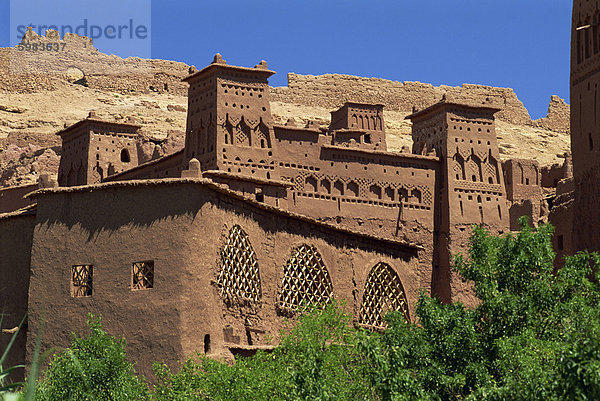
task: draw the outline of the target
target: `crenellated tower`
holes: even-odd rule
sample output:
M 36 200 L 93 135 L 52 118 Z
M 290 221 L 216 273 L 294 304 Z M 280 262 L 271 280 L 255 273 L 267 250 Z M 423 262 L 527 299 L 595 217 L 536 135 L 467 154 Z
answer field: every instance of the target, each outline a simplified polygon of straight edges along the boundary
M 333 144 L 338 145 L 352 145 L 360 148 L 383 151 L 387 151 L 385 128 L 382 104 L 366 104 L 362 103 L 346 102 L 342 107 L 335 111 L 331 112 L 331 122 L 329 130 L 333 137 Z
M 268 70 L 266 62 L 262 61 L 253 68 L 229 66 L 218 53 L 211 64 L 200 71 L 193 73 L 185 79 L 189 84 L 187 125 L 186 130 L 185 156 L 186 160 L 197 158 L 200 162 L 202 170 L 218 170 L 257 176 L 263 178 L 271 178 L 274 167 L 272 147 L 274 139 L 272 118 L 270 108 L 268 78 L 275 72 Z
M 138 131 L 141 127 L 131 117 L 125 122 L 106 121 L 99 118 L 91 111 L 87 118 L 58 132 L 62 141 L 58 180 L 60 186 L 75 186 L 101 183 L 106 177 L 138 166 L 138 158 L 136 141 L 138 136 Z
M 437 248 L 434 258 L 434 292 L 438 293 L 445 301 L 452 301 L 464 285 L 458 277 L 453 277 L 450 267 L 452 254 L 468 249 L 467 242 L 473 224 L 481 224 L 494 233 L 501 233 L 509 230 L 509 219 L 506 198 L 506 192 L 503 179 L 496 136 L 494 115 L 499 109 L 483 105 L 467 105 L 450 102 L 445 100 L 407 117 L 413 121 L 412 132 L 415 153 L 435 152 L 441 161 L 441 165 L 438 189 L 437 225 L 434 238 Z

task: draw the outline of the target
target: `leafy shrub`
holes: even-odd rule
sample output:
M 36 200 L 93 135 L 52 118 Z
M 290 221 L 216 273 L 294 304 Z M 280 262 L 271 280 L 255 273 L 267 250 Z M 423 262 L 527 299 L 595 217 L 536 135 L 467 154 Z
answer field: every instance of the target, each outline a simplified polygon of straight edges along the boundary
M 0 358 L 0 400 L 10 396 L 10 391 L 24 384 L 20 382 L 9 382 L 9 378 L 12 373 L 25 367 L 24 365 L 17 365 L 9 367 L 4 367 L 8 355 L 14 344 L 24 322 L 25 318 L 24 317 L 13 333 Z M 3 314 L 0 314 L 0 328 L 2 328 Z
M 135 374 L 133 365 L 126 360 L 125 351 L 125 340 L 112 338 L 102 328 L 101 319 L 90 315 L 88 319 L 89 334 L 83 338 L 73 335 L 71 347 L 54 356 L 37 387 L 35 399 L 48 401 L 79 400 L 150 400 L 149 390 L 143 379 L 139 379 Z
M 297 324 L 283 336 L 280 346 L 271 353 L 259 351 L 252 358 L 239 358 L 232 366 L 212 360 L 202 355 L 186 361 L 179 372 L 173 374 L 167 366 L 155 364 L 154 370 L 161 383 L 155 388 L 155 395 L 158 400 L 193 400 L 200 399 L 215 400 L 353 400 L 371 400 L 373 395 L 363 373 L 365 359 L 357 350 L 358 333 L 350 327 L 351 317 L 343 312 L 339 305 L 331 304 L 323 310 L 315 308 L 300 315 Z

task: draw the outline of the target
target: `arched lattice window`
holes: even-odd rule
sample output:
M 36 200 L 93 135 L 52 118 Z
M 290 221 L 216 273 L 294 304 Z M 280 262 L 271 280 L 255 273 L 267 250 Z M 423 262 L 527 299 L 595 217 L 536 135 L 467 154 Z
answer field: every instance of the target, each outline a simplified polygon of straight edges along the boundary
M 388 264 L 382 263 L 378 263 L 371 271 L 366 282 L 361 309 L 359 323 L 366 325 L 381 328 L 385 327 L 385 323 L 383 319 L 386 313 L 390 311 L 398 311 L 402 312 L 406 319 L 409 320 L 408 305 L 405 293 L 402 284 L 398 275 Z
M 230 229 L 228 236 L 227 241 L 221 252 L 221 267 L 218 279 L 218 285 L 221 290 L 221 295 L 230 299 L 234 298 L 251 300 L 252 301 L 259 301 L 261 294 L 261 287 L 258 264 L 256 255 L 251 245 L 247 234 L 240 226 L 236 225 Z
M 296 309 L 304 304 L 325 304 L 331 300 L 333 291 L 330 277 L 321 256 L 314 246 L 303 244 L 293 250 L 290 258 L 284 267 L 281 293 L 279 307 L 289 309 Z

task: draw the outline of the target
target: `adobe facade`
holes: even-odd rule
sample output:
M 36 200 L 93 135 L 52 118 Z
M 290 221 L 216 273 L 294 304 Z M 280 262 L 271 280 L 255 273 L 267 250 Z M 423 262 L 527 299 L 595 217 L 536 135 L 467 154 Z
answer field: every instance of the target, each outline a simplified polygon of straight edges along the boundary
M 168 179 L 41 190 L 35 194 L 38 204 L 32 235 L 31 274 L 29 285 L 29 327 L 37 327 L 43 317 L 47 321 L 42 338 L 44 348 L 69 345 L 71 331 L 84 331 L 87 311 L 101 314 L 108 332 L 125 336 L 128 341 L 128 354 L 144 374 L 149 374 L 152 362 L 159 359 L 172 364 L 198 351 L 220 358 L 277 345 L 283 319 L 304 301 L 324 301 L 334 298 L 346 300 L 346 311 L 356 316 L 356 323 L 369 327 L 381 326 L 381 307 L 403 310 L 408 317 L 413 316 L 419 289 L 428 279 L 418 265 L 418 247 L 396 241 L 355 234 L 242 197 L 207 179 Z M 30 330 L 27 341 L 30 353 L 36 337 L 35 330 Z M 33 223 L 23 215 L 23 225 Z M 90 217 L 90 210 L 102 218 Z M 377 285 L 378 292 L 369 289 Z
M 7 324 L 13 328 L 27 310 L 29 330 L 24 330 L 17 359 L 30 358 L 42 318 L 47 321 L 42 340 L 44 348 L 68 345 L 71 331 L 83 332 L 88 311 L 102 315 L 108 332 L 128 339 L 128 354 L 142 373 L 149 374 L 152 361 L 177 362 L 198 351 L 227 359 L 276 346 L 283 320 L 304 303 L 343 300 L 356 325 L 378 330 L 386 326 L 382 318 L 388 310 L 400 310 L 411 320 L 421 288 L 446 302 L 461 301 L 471 306 L 477 302 L 469 286 L 451 268 L 452 255 L 466 251 L 472 226 L 479 223 L 497 235 L 510 231 L 517 216 L 528 214 L 536 224 L 546 209 L 541 187 L 543 176 L 537 163 L 521 159 L 501 163 L 495 129 L 495 114 L 499 111 L 494 102 L 464 103 L 449 96 L 406 117 L 412 121 L 413 148 L 398 153 L 387 151 L 383 105 L 348 101 L 332 113 L 331 126 L 275 124 L 271 114 L 269 78 L 273 73 L 263 60 L 253 68 L 230 66 L 219 54 L 210 65 L 199 71 L 192 69 L 184 80 L 189 86 L 185 148 L 172 154 L 139 164 L 135 139 L 141 126 L 134 121 L 116 122 L 100 120 L 91 112 L 88 118 L 58 132 L 63 144 L 57 184 L 45 177 L 29 196 L 29 207 L 14 200 L 16 192 L 5 192 L 11 204 L 0 205 L 8 213 L 0 214 L 0 232 L 8 238 L 0 259 L 0 273 L 14 281 L 20 297 L 3 299 L 11 313 Z M 527 209 L 512 206 L 525 202 L 534 206 Z
M 600 2 L 587 0 L 586 1 L 576 0 L 573 7 L 572 22 L 570 94 L 571 98 L 571 143 L 573 162 L 573 215 L 573 226 L 565 232 L 556 232 L 564 237 L 572 237 L 572 251 L 586 249 L 595 251 L 600 250 L 600 234 L 597 229 L 600 219 L 600 197 L 598 193 L 598 184 L 600 177 L 600 164 L 598 155 L 600 151 L 600 110 L 598 102 L 600 78 L 600 35 L 599 30 Z

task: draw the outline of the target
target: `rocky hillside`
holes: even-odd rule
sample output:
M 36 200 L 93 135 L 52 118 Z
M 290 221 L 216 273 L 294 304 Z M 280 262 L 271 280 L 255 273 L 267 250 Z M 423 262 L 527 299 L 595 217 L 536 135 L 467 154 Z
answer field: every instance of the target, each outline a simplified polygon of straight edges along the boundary
M 179 81 L 189 73 L 190 67 L 183 63 L 162 60 L 124 59 L 99 52 L 88 38 L 70 34 L 61 39 L 56 32 L 50 31 L 43 38 L 30 31 L 23 39 L 32 42 L 59 44 L 62 50 L 55 52 L 38 52 L 0 47 L 0 186 L 24 184 L 35 181 L 41 171 L 57 172 L 60 148 L 56 131 L 85 117 L 93 109 L 99 117 L 120 120 L 132 115 L 144 126 L 139 140 L 139 157 L 142 162 L 157 154 L 170 154 L 183 146 L 187 103 L 185 83 Z M 277 122 L 284 122 L 291 117 L 301 123 L 313 120 L 325 126 L 329 124 L 330 112 L 348 100 L 362 102 L 382 103 L 386 106 L 385 117 L 389 149 L 394 151 L 411 144 L 410 122 L 404 119 L 414 106 L 420 108 L 436 102 L 444 95 L 468 102 L 480 102 L 486 100 L 499 107 L 497 132 L 502 157 L 536 158 L 543 166 L 562 161 L 560 157 L 569 149 L 569 106 L 560 98 L 552 96 L 546 118 L 533 121 L 512 89 L 466 84 L 460 87 L 435 86 L 414 82 L 397 82 L 374 78 L 366 78 L 342 75 L 305 76 L 288 73 L 288 87 L 272 88 L 272 111 Z

